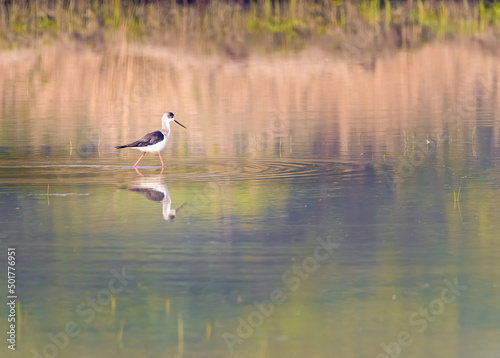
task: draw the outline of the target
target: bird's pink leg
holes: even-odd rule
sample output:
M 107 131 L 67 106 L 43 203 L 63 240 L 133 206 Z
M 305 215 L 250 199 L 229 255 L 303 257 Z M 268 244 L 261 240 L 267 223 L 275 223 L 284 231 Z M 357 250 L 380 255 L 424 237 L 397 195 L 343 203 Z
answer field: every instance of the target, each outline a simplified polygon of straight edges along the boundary
M 147 152 L 143 152 L 143 153 L 139 159 L 134 165 L 133 167 L 135 168 L 146 153 Z
M 160 153 L 159 151 L 158 154 L 162 164 L 162 168 L 166 167 L 165 166 Z
M 143 177 L 142 173 L 136 168 L 138 167 L 134 167 L 134 168 L 138 175 L 141 175 L 139 176 Z

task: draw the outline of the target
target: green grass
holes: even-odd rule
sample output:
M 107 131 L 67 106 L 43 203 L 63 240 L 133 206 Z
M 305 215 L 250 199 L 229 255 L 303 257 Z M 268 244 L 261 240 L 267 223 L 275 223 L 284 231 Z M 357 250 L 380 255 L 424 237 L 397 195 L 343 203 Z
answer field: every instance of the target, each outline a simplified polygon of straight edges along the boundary
M 494 2 L 473 1 L 453 2 L 416 0 L 410 5 L 406 2 L 390 2 L 386 0 L 341 1 L 337 0 L 292 0 L 285 2 L 262 0 L 252 2 L 247 6 L 241 6 L 232 2 L 213 0 L 204 5 L 180 5 L 175 1 L 161 1 L 144 4 L 140 2 L 114 0 L 28 1 L 20 0 L 9 6 L 0 5 L 0 48 L 14 48 L 35 46 L 58 41 L 79 40 L 91 45 L 97 42 L 108 44 L 122 41 L 125 35 L 128 40 L 172 46 L 190 47 L 202 52 L 211 53 L 224 51 L 242 54 L 249 50 L 270 51 L 302 48 L 309 42 L 320 44 L 332 49 L 339 48 L 334 45 L 367 28 L 384 28 L 383 34 L 425 34 L 426 38 L 442 38 L 449 34 L 472 36 L 479 35 L 497 39 L 500 27 L 500 3 Z M 411 44 L 416 45 L 425 38 L 414 39 Z M 401 39 L 401 43 L 406 44 L 406 39 Z

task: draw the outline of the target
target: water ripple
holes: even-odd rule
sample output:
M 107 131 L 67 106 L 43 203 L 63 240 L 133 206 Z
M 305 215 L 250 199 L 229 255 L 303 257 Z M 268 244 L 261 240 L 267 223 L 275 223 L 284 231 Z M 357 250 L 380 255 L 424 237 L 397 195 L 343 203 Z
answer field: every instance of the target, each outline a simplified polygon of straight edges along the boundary
M 299 178 L 305 179 L 309 178 L 314 179 L 334 175 L 342 178 L 363 175 L 365 165 L 357 163 L 348 163 L 328 161 L 309 160 L 277 161 L 265 159 L 246 160 L 230 159 L 229 160 L 181 161 L 171 162 L 165 168 L 163 176 L 168 182 L 233 181 L 290 179 Z M 107 177 L 107 181 L 112 180 L 118 176 L 122 177 L 125 171 L 135 175 L 133 167 L 107 164 L 62 164 L 52 165 L 48 164 L 28 165 L 21 165 L 0 166 L 0 171 L 4 173 L 2 181 L 34 177 L 48 179 L 52 176 L 66 180 L 82 178 L 99 180 L 99 178 Z M 139 170 L 144 176 L 158 175 L 162 167 L 157 166 L 139 166 Z

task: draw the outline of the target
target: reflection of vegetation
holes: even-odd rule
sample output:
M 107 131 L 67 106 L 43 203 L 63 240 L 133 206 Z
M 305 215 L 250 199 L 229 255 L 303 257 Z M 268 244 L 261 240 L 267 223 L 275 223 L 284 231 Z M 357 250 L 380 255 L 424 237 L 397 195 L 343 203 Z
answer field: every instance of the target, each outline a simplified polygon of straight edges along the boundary
M 260 33 L 270 32 L 272 34 L 284 34 L 286 37 L 286 42 L 289 43 L 292 37 L 296 36 L 298 28 L 305 28 L 306 24 L 302 21 L 295 18 L 295 1 L 293 0 L 291 2 L 288 16 L 282 16 L 280 8 L 279 2 L 276 2 L 274 8 L 274 15 L 273 12 L 270 0 L 266 0 L 264 4 L 264 13 L 263 17 L 257 16 L 257 6 L 254 4 L 248 18 L 247 25 L 248 23 L 248 28 L 251 32 Z
M 54 19 L 53 19 L 48 16 L 45 16 L 40 19 L 38 26 L 39 25 L 40 32 L 41 31 L 52 32 L 50 33 L 56 34 L 57 32 L 57 24 Z
M 500 24 L 500 4 L 480 1 L 470 4 L 466 1 L 460 3 L 425 1 L 391 3 L 387 0 L 337 1 L 322 0 L 318 1 L 294 0 L 283 2 L 268 0 L 252 1 L 247 5 L 241 6 L 235 2 L 211 1 L 182 5 L 177 2 L 140 2 L 113 0 L 88 0 L 79 2 L 17 1 L 9 5 L 0 4 L 0 47 L 30 46 L 41 40 L 45 42 L 68 38 L 82 39 L 91 43 L 116 41 L 125 38 L 146 41 L 153 41 L 165 44 L 195 47 L 210 52 L 223 50 L 239 55 L 244 54 L 243 47 L 258 48 L 269 50 L 282 47 L 295 48 L 302 46 L 306 40 L 330 40 L 341 39 L 367 27 L 378 26 L 383 23 L 387 33 L 393 31 L 401 36 L 408 34 L 419 34 L 427 36 L 431 33 L 439 37 L 449 33 L 469 34 L 484 33 L 496 33 Z
M 186 203 L 173 225 L 165 226 L 159 205 L 108 183 L 127 185 L 128 174 L 121 171 L 70 170 L 56 180 L 54 172 L 43 169 L 15 169 L 14 177 L 29 176 L 31 193 L 45 193 L 50 180 L 50 193 L 85 192 L 90 196 L 51 197 L 49 207 L 45 196 L 31 196 L 18 192 L 0 205 L 19 216 L 18 245 L 26 261 L 34 258 L 36 270 L 31 269 L 21 306 L 24 355 L 51 342 L 43 332 L 59 333 L 70 319 L 81 325 L 82 333 L 63 352 L 70 356 L 101 356 L 121 342 L 130 357 L 175 356 L 178 350 L 179 322 L 183 327 L 183 349 L 192 356 L 228 356 L 221 333 L 236 333 L 238 316 L 245 319 L 255 310 L 254 301 L 263 302 L 275 287 L 284 290 L 288 299 L 236 350 L 240 357 L 329 356 L 334 350 L 344 357 L 377 356 L 381 341 L 391 342 L 400 330 L 408 329 L 416 339 L 406 356 L 419 358 L 430 345 L 440 357 L 457 356 L 448 346 L 458 346 L 466 325 L 477 317 L 485 317 L 498 306 L 498 293 L 486 285 L 475 286 L 453 304 L 420 336 L 408 322 L 409 315 L 439 297 L 442 281 L 458 276 L 468 282 L 498 282 L 498 275 L 491 271 L 498 260 L 498 222 L 500 194 L 497 189 L 498 170 L 492 165 L 486 173 L 481 160 L 495 157 L 478 149 L 479 160 L 471 160 L 467 140 L 475 135 L 474 112 L 462 118 L 463 125 L 444 128 L 441 137 L 449 139 L 415 169 L 415 175 L 397 181 L 394 193 L 388 189 L 383 170 L 359 172 L 338 177 L 320 173 L 314 181 L 298 176 L 280 180 L 233 181 L 214 191 L 207 182 L 183 180 L 168 182 L 173 176 L 195 170 L 193 165 L 173 166 L 166 178 L 174 204 Z M 103 63 L 112 68 L 105 71 L 90 70 L 88 65 L 70 66 L 47 57 L 23 65 L 14 78 L 28 79 L 30 94 L 20 85 L 20 93 L 38 104 L 54 89 L 53 99 L 66 90 L 64 82 L 51 82 L 60 75 L 72 84 L 82 82 L 78 74 L 94 79 L 88 83 L 102 89 L 94 96 L 107 98 L 108 89 L 117 87 L 114 78 L 125 78 L 124 67 L 110 65 L 119 59 L 109 54 Z M 245 127 L 245 118 L 231 118 L 246 135 L 266 128 L 267 132 L 302 132 L 293 142 L 306 157 L 336 159 L 338 154 L 317 151 L 314 138 L 324 138 L 324 144 L 333 137 L 318 137 L 332 122 L 329 116 L 317 120 L 321 127 L 286 121 L 296 114 L 282 113 L 275 131 L 267 129 L 272 117 L 263 117 L 265 125 Z M 293 293 L 281 279 L 281 274 L 315 250 L 316 238 L 328 232 L 342 247 Z M 117 303 L 104 306 L 89 325 L 74 313 L 77 305 L 107 286 L 110 268 L 123 266 L 138 278 L 115 297 Z M 417 112 L 417 132 L 409 131 L 404 144 L 398 135 L 394 140 L 401 145 L 385 147 L 391 140 L 380 141 L 374 152 L 388 151 L 391 158 L 416 158 L 415 153 L 428 128 L 440 127 L 441 110 L 430 116 Z M 346 143 L 346 152 L 359 153 L 368 140 L 351 140 L 359 130 L 369 138 L 392 127 L 393 122 L 381 122 L 376 131 L 345 126 L 353 119 L 347 113 L 339 122 L 345 133 L 338 140 Z M 464 80 L 444 87 L 436 86 L 434 95 L 441 104 L 459 86 L 476 99 L 476 82 Z M 213 88 L 202 85 L 209 82 L 200 75 L 178 90 L 183 98 L 204 97 Z M 202 140 L 217 144 L 227 158 L 237 155 L 231 134 L 213 142 L 212 126 Z M 20 95 L 2 107 L 4 122 L 21 112 L 26 102 Z M 152 77 L 161 83 L 173 81 L 156 63 L 133 58 L 136 68 L 157 68 Z M 256 151 L 271 157 L 279 138 L 261 135 Z M 194 153 L 192 141 L 171 139 L 182 162 Z M 469 66 L 466 75 L 476 79 L 478 69 L 496 72 L 481 61 L 476 68 Z M 463 221 L 452 205 L 453 191 L 459 189 Z M 18 117 L 16 129 L 1 132 L 22 134 L 25 142 L 24 117 Z M 428 74 L 435 64 L 415 55 L 414 60 L 429 67 L 414 67 Z M 495 101 L 486 96 L 479 112 L 492 113 Z M 481 342 L 495 343 L 493 322 L 480 333 L 490 336 Z M 86 101 L 91 90 L 84 86 L 70 97 Z M 310 93 L 314 88 L 288 81 L 277 92 L 292 88 L 307 88 Z M 216 98 L 225 98 L 217 91 L 239 92 L 222 82 L 220 90 L 213 90 Z M 74 138 L 65 125 L 49 125 L 49 134 L 62 127 L 66 136 Z M 200 113 L 214 111 L 215 104 L 200 102 Z M 392 66 L 384 66 L 383 78 L 392 81 Z M 358 79 L 354 85 L 363 100 L 364 83 Z M 145 78 L 143 72 L 132 72 L 134 84 Z M 332 95 L 328 93 L 320 99 L 322 107 L 331 102 Z M 42 131 L 36 130 L 29 142 L 35 146 Z M 265 89 L 272 81 L 262 75 L 259 80 Z M 386 98 L 399 99 L 396 92 L 387 92 Z M 460 186 L 458 176 L 472 177 Z M 16 93 L 7 81 L 5 93 Z M 222 170 L 203 166 L 208 174 Z M 9 183 L 1 192 L 17 190 Z M 252 77 L 251 65 L 242 69 Z M 206 158 L 218 157 L 207 149 Z M 436 48 L 429 54 L 441 58 Z M 261 111 L 272 111 L 275 102 Z M 439 344 L 445 336 L 451 344 Z M 191 73 L 178 71 L 184 79 Z M 119 102 L 103 100 L 106 106 Z M 234 166 L 235 176 L 243 166 Z M 318 75 L 305 77 L 308 83 Z M 162 106 L 164 94 L 157 95 Z M 190 222 L 185 225 L 188 207 Z M 260 103 L 255 96 L 250 104 Z M 45 108 L 55 102 L 43 102 Z
M 370 22 L 370 23 L 375 24 L 379 22 L 380 20 L 380 0 L 365 0 L 360 4 L 359 9 L 360 14 Z M 390 9 L 390 4 L 388 8 Z
M 159 207 L 130 192 L 98 184 L 91 186 L 92 197 L 59 197 L 48 207 L 43 197 L 36 201 L 18 194 L 19 205 L 30 219 L 18 232 L 33 245 L 41 245 L 32 233 L 40 231 L 40 222 L 45 223 L 40 237 L 50 237 L 43 244 L 49 252 L 22 247 L 26 260 L 32 256 L 51 263 L 41 273 L 32 273 L 31 279 L 40 278 L 43 287 L 26 287 L 22 313 L 24 345 L 19 349 L 39 349 L 50 342 L 42 332 L 60 332 L 70 319 L 82 327 L 82 334 L 65 350 L 76 356 L 99 355 L 111 347 L 119 336 L 131 357 L 152 356 L 152 352 L 166 352 L 175 356 L 180 324 L 183 328 L 184 349 L 191 352 L 204 351 L 204 356 L 225 356 L 226 347 L 220 337 L 223 332 L 236 333 L 237 317 L 247 318 L 255 309 L 253 301 L 264 302 L 275 287 L 285 291 L 286 303 L 275 307 L 274 311 L 236 351 L 243 357 L 272 357 L 286 354 L 326 356 L 335 348 L 345 357 L 369 356 L 379 349 L 380 340 L 390 339 L 404 328 L 416 336 L 415 327 L 408 325 L 409 315 L 440 297 L 443 280 L 458 276 L 461 282 L 497 282 L 498 275 L 491 271 L 498 257 L 497 222 L 499 196 L 493 186 L 469 185 L 463 201 L 468 225 L 462 225 L 453 211 L 444 187 L 452 188 L 449 173 L 467 168 L 466 161 L 446 170 L 429 191 L 428 174 L 436 170 L 432 164 L 426 168 L 427 174 L 402 182 L 397 195 L 385 189 L 374 193 L 373 188 L 385 188 L 383 173 L 378 173 L 366 184 L 341 184 L 339 198 L 347 197 L 353 201 L 340 200 L 322 208 L 321 218 L 307 198 L 311 191 L 304 189 L 304 193 L 289 191 L 288 184 L 278 181 L 263 182 L 251 181 L 227 185 L 224 197 L 210 194 L 208 204 L 189 225 L 178 231 L 175 226 L 163 226 Z M 449 357 L 449 346 L 437 344 L 444 335 L 455 345 L 461 338 L 464 323 L 459 318 L 468 312 L 468 320 L 484 315 L 497 306 L 498 294 L 484 283 L 445 307 L 446 314 L 441 316 L 415 341 L 411 357 L 418 357 L 430 343 L 442 357 Z M 303 258 L 312 254 L 316 245 L 314 230 L 317 226 L 343 245 L 293 292 L 282 280 L 280 275 Z M 108 303 L 89 325 L 74 313 L 77 306 L 103 289 L 110 278 L 109 267 L 121 267 L 138 278 L 116 296 L 116 307 Z M 294 231 L 305 226 L 278 215 L 289 212 L 294 201 L 311 204 L 302 214 L 308 230 L 301 241 L 278 245 L 270 238 L 261 238 L 256 233 L 271 233 L 278 235 L 292 225 Z M 192 202 L 193 190 L 203 191 L 205 183 L 173 183 L 169 189 L 177 202 Z M 89 185 L 73 184 L 70 177 L 59 190 L 87 191 Z M 314 183 L 314 190 L 329 190 L 331 182 Z M 222 236 L 225 229 L 235 234 L 231 242 L 224 242 Z M 238 235 L 251 233 L 255 242 L 239 240 Z M 223 228 L 216 220 L 206 221 L 207 217 L 228 220 Z M 366 216 L 352 218 L 356 211 L 364 207 Z M 365 331 L 362 345 L 358 339 L 361 328 Z M 184 237 L 193 233 L 201 233 L 190 241 Z M 291 183 L 304 188 L 301 178 Z M 30 293 L 41 289 L 42 299 Z M 259 202 L 258 208 L 247 208 L 253 202 Z M 494 329 L 487 326 L 484 331 L 493 335 Z M 210 234 L 221 235 L 220 239 L 210 239 Z M 350 189 L 364 192 L 356 197 Z M 391 331 L 381 329 L 389 325 L 396 327 Z M 144 341 L 146 337 L 156 337 L 151 341 Z M 390 199 L 381 201 L 379 194 Z M 496 342 L 492 336 L 485 342 Z M 369 231 L 362 231 L 368 222 Z
M 500 24 L 500 3 L 495 1 L 491 6 L 487 7 L 484 4 L 482 0 L 479 5 L 480 17 L 481 31 L 485 31 L 484 30 L 486 26 L 491 26 L 498 27 Z

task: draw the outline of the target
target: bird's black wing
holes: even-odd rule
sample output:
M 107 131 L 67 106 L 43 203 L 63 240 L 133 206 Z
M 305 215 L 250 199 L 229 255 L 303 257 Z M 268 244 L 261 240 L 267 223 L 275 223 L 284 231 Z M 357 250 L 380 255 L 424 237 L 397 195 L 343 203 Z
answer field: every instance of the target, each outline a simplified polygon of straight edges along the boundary
M 161 192 L 156 190 L 144 188 L 133 188 L 128 190 L 139 193 L 145 196 L 148 200 L 155 201 L 162 201 L 165 197 L 164 193 Z
M 117 146 L 118 149 L 128 147 L 145 147 L 150 146 L 162 141 L 164 138 L 163 132 L 159 131 L 155 131 L 145 135 L 144 137 L 139 140 L 136 141 L 122 146 Z

